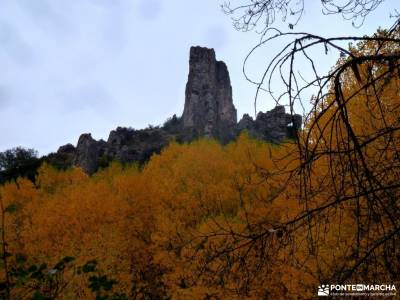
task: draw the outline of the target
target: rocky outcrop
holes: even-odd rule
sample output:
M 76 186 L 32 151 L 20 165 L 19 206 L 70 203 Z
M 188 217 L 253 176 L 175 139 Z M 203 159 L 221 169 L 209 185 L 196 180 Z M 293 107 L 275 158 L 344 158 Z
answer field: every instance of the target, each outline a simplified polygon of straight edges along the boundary
M 301 128 L 302 118 L 300 115 L 292 115 L 285 112 L 285 106 L 276 106 L 275 108 L 265 113 L 259 112 L 255 121 L 249 115 L 245 114 L 238 124 L 238 132 L 246 131 L 253 137 L 275 143 L 280 143 L 289 138 L 294 138 L 295 132 Z
M 247 113 L 237 124 L 237 117 L 232 98 L 232 90 L 228 70 L 224 62 L 216 60 L 214 50 L 200 47 L 192 47 L 190 51 L 188 82 L 186 86 L 184 111 L 182 117 L 174 116 L 166 121 L 162 127 L 151 127 L 140 130 L 119 127 L 110 132 L 107 142 L 94 140 L 90 134 L 81 134 L 76 148 L 70 144 L 60 147 L 57 153 L 50 154 L 46 160 L 58 167 L 63 168 L 73 165 L 81 167 L 86 173 L 91 174 L 97 171 L 99 167 L 107 166 L 111 160 L 117 160 L 124 163 L 133 161 L 142 163 L 148 160 L 152 154 L 157 153 L 171 141 L 184 142 L 190 141 L 199 137 L 207 137 L 216 139 L 223 143 L 228 143 L 243 131 L 247 131 L 253 137 L 275 143 L 279 143 L 286 139 L 294 137 L 294 133 L 301 128 L 301 116 L 286 114 L 284 106 L 277 106 L 272 110 L 265 113 L 260 112 L 254 121 Z
M 158 127 L 152 127 L 140 130 L 136 130 L 129 128 L 118 127 L 117 129 L 110 132 L 107 142 L 103 140 L 96 141 L 90 134 L 81 134 L 76 148 L 70 144 L 60 147 L 56 153 L 52 153 L 47 156 L 46 161 L 58 168 L 63 169 L 74 165 L 79 167 L 88 174 L 92 174 L 102 167 L 107 166 L 111 161 L 116 160 L 123 163 L 134 162 L 142 163 L 147 161 L 154 153 L 159 153 L 174 137 L 174 135 L 169 134 L 168 131 Z
M 82 168 L 86 173 L 91 174 L 97 171 L 99 164 L 99 160 L 104 153 L 107 145 L 104 140 L 97 141 L 93 139 L 90 133 L 88 134 L 82 134 L 79 138 L 74 157 L 73 164 Z
M 232 90 L 228 70 L 224 62 L 216 60 L 215 53 L 213 49 L 198 47 L 192 47 L 190 51 L 188 80 L 186 86 L 184 111 L 182 116 L 184 128 L 191 130 L 193 134 L 192 138 L 203 136 L 217 139 L 224 143 L 228 142 L 234 137 L 237 120 L 236 110 L 233 104 L 232 95 Z
M 75 157 L 75 153 L 76 149 L 72 144 L 66 144 L 66 145 L 59 147 L 58 151 L 55 153 L 51 153 L 46 157 L 46 161 L 50 164 L 54 166 L 59 169 L 66 169 L 70 167 L 73 163 Z
M 116 159 L 124 163 L 133 161 L 144 162 L 148 160 L 152 154 L 161 152 L 159 151 L 168 144 L 171 138 L 166 132 L 165 130 L 158 128 L 149 128 L 141 130 L 136 130 L 129 128 L 118 127 L 116 130 L 111 131 L 107 143 L 105 153 L 106 158 L 110 160 Z

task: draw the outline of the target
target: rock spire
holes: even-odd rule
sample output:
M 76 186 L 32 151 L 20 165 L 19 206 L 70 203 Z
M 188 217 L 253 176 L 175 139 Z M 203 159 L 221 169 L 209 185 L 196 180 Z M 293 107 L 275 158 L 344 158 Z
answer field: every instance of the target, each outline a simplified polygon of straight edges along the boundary
M 232 89 L 228 69 L 224 62 L 217 61 L 214 50 L 197 46 L 190 49 L 189 68 L 189 72 L 185 95 L 185 102 L 184 111 L 182 116 L 183 122 L 183 127 L 192 129 L 193 137 L 198 137 L 203 136 L 217 139 L 225 143 L 229 141 L 234 137 L 237 120 L 237 115 L 232 98 Z

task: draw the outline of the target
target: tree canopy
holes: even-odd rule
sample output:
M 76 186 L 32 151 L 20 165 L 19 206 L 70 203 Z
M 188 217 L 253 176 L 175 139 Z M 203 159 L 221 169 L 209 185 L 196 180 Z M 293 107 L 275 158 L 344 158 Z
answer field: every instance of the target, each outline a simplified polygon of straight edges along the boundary
M 33 181 L 35 177 L 37 168 L 41 165 L 41 161 L 38 157 L 38 153 L 33 149 L 28 149 L 20 147 L 16 147 L 5 151 L 0 153 L 0 184 L 10 180 L 14 180 L 20 177 L 27 177 Z

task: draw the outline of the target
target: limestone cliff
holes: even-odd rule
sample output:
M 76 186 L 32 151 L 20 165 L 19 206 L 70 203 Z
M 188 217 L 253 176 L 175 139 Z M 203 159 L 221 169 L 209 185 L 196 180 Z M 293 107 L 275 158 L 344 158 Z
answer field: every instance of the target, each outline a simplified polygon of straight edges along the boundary
M 300 115 L 292 115 L 285 112 L 285 106 L 276 106 L 275 108 L 265 113 L 259 112 L 255 120 L 246 114 L 243 117 L 239 122 L 237 126 L 238 133 L 245 130 L 253 137 L 275 143 L 280 143 L 289 138 L 294 138 L 295 132 L 301 128 L 302 118 Z
M 233 104 L 232 95 L 232 89 L 228 70 L 224 62 L 216 60 L 215 53 L 213 49 L 198 47 L 192 47 L 190 51 L 188 80 L 186 86 L 184 111 L 182 117 L 184 127 L 192 129 L 193 134 L 193 138 L 202 136 L 219 139 L 222 142 L 228 142 L 234 137 L 237 120 L 236 110 Z
M 72 165 L 81 167 L 86 173 L 91 174 L 97 171 L 99 167 L 106 166 L 111 160 L 117 160 L 124 163 L 133 161 L 142 163 L 148 160 L 152 154 L 157 153 L 171 141 L 186 142 L 201 137 L 214 138 L 225 144 L 231 141 L 244 130 L 254 137 L 275 143 L 279 143 L 288 138 L 293 138 L 296 131 L 300 129 L 302 116 L 286 114 L 284 106 L 277 106 L 272 110 L 265 113 L 260 112 L 254 121 L 249 115 L 245 115 L 237 124 L 237 114 L 232 97 L 232 89 L 228 69 L 224 62 L 216 60 L 214 49 L 198 47 L 191 47 L 189 61 L 189 72 L 185 95 L 185 103 L 182 117 L 173 116 L 160 127 L 151 127 L 139 130 L 119 127 L 110 132 L 107 142 L 102 140 L 97 141 L 89 134 L 81 134 L 76 147 L 69 144 L 59 148 L 58 153 L 53 153 L 48 156 L 48 162 L 61 168 L 65 168 Z
M 82 134 L 79 138 L 74 157 L 73 164 L 82 168 L 86 173 L 91 174 L 98 170 L 99 160 L 101 158 L 105 151 L 107 145 L 104 140 L 97 141 L 93 139 L 90 133 L 88 134 Z

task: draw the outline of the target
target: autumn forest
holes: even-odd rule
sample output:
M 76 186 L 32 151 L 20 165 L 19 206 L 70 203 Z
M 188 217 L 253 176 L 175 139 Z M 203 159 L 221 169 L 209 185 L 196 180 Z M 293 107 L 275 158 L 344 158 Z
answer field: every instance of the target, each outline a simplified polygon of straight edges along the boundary
M 298 133 L 279 144 L 257 139 L 244 132 L 236 140 L 224 145 L 213 139 L 200 138 L 190 142 L 172 142 L 144 163 L 130 163 L 110 162 L 90 176 L 78 167 L 61 168 L 44 161 L 30 178 L 22 176 L 4 182 L 0 187 L 0 294 L 1 299 L 270 299 L 307 299 L 316 297 L 317 287 L 323 283 L 388 283 L 400 285 L 400 47 L 399 22 L 391 28 L 378 30 L 373 36 L 345 41 L 352 43 L 346 48 L 339 47 L 336 40 L 301 34 L 267 67 L 275 72 L 284 63 L 288 64 L 285 96 L 290 100 L 289 107 L 293 108 L 304 90 L 312 85 L 317 88 L 311 100 L 311 109 Z M 292 63 L 298 55 L 304 55 L 315 44 L 341 51 L 341 57 L 326 76 L 315 75 L 315 80 L 302 84 Z

